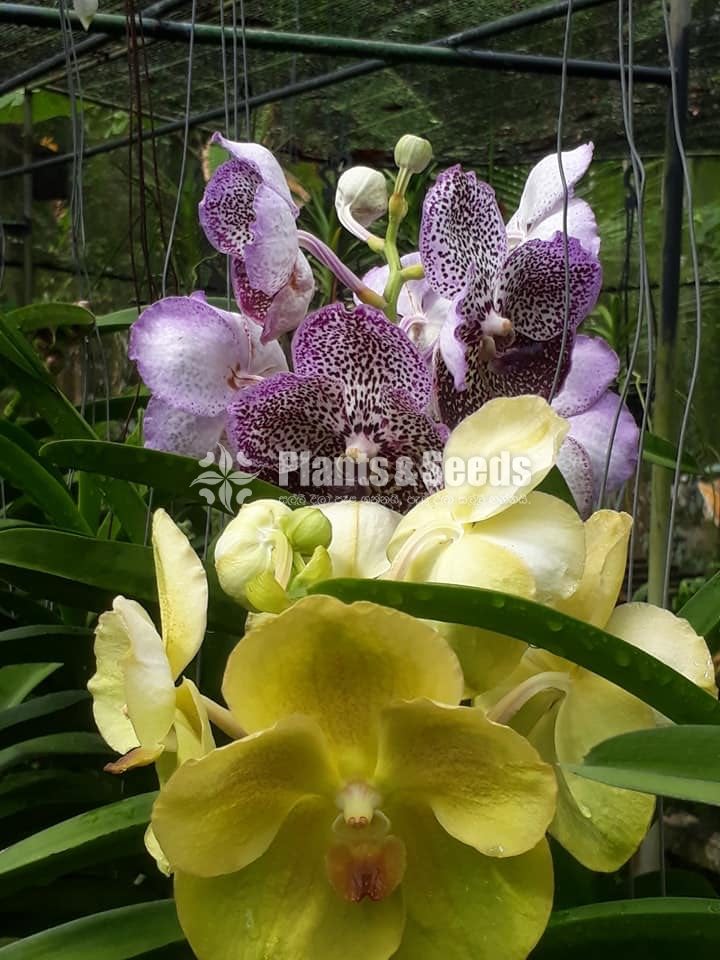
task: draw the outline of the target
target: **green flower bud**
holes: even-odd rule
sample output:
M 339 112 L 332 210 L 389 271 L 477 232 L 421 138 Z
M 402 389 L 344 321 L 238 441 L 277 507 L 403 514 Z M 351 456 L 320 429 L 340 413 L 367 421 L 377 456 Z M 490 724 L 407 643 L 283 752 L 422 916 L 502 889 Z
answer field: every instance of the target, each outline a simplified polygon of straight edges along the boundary
M 329 579 L 333 574 L 333 567 L 331 558 L 326 548 L 319 545 L 314 551 L 309 561 L 291 582 L 290 591 L 295 596 L 303 594 L 306 588 L 323 580 Z
M 251 579 L 245 586 L 245 603 L 250 606 L 251 610 L 263 613 L 279 614 L 291 604 L 287 593 L 270 572 L 266 571 Z
M 321 511 L 313 507 L 304 507 L 294 511 L 288 516 L 282 518 L 280 522 L 280 528 L 289 541 L 294 550 L 305 556 L 310 556 L 317 546 L 328 547 L 332 536 L 332 528 L 330 522 Z
M 429 141 L 411 134 L 406 134 L 400 138 L 395 147 L 394 156 L 396 164 L 400 170 L 405 170 L 413 174 L 421 174 L 431 162 L 433 155 L 432 147 Z

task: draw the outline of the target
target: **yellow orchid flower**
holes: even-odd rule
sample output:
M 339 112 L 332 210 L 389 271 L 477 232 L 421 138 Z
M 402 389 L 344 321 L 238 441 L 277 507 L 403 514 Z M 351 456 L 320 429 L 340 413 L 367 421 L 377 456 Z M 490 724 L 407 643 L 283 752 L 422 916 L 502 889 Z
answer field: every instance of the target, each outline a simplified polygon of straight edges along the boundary
M 115 774 L 155 762 L 161 784 L 185 760 L 201 756 L 215 747 L 204 701 L 193 682 L 186 677 L 178 687 L 174 684 L 200 648 L 205 633 L 208 590 L 204 568 L 184 535 L 162 509 L 153 515 L 152 536 L 162 633 L 157 631 L 148 613 L 135 601 L 119 596 L 113 601 L 113 609 L 100 615 L 95 634 L 96 671 L 87 685 L 93 699 L 93 712 L 98 729 L 108 745 L 124 756 L 105 767 Z M 167 869 L 152 833 L 147 833 L 146 845 L 162 869 Z
M 373 501 L 362 501 L 347 500 L 321 505 L 318 508 L 331 524 L 332 536 L 328 549 L 332 565 L 332 576 L 337 577 L 354 577 L 375 579 L 386 573 L 390 566 L 387 556 L 387 547 L 394 532 L 402 518 L 401 514 Z
M 493 589 L 554 606 L 576 593 L 585 567 L 585 534 L 582 521 L 571 505 L 534 489 L 552 468 L 568 426 L 541 397 L 523 396 L 494 399 L 463 421 L 450 435 L 444 453 L 446 483 L 451 481 L 453 472 L 463 479 L 462 465 L 480 456 L 489 464 L 505 462 L 506 470 L 489 470 L 484 482 L 469 483 L 471 470 L 464 471 L 467 481 L 448 486 L 420 503 L 400 521 L 387 547 L 391 565 L 385 577 L 407 581 L 449 583 Z M 525 651 L 525 644 L 478 628 L 450 624 L 438 626 L 460 657 L 469 693 L 487 689 L 516 666 Z
M 310 596 L 254 626 L 230 655 L 222 689 L 233 716 L 250 735 L 180 767 L 160 792 L 151 824 L 175 872 L 175 896 L 180 922 L 199 960 L 334 960 L 340 954 L 348 960 L 435 960 L 471 956 L 478 960 L 524 960 L 543 932 L 552 901 L 552 867 L 544 832 L 553 815 L 556 789 L 552 772 L 526 740 L 510 728 L 490 722 L 481 711 L 458 706 L 464 687 L 458 660 L 446 642 L 431 627 L 404 614 L 366 602 L 347 605 L 327 596 Z
M 529 648 L 514 671 L 497 687 L 477 699 L 493 719 L 510 723 L 529 738 L 546 761 L 555 764 L 578 764 L 593 746 L 608 738 L 634 730 L 652 727 L 657 720 L 654 711 L 635 697 L 606 680 L 563 659 L 536 648 Z M 717 697 L 712 660 L 704 641 L 685 620 L 650 604 L 632 602 L 615 607 L 624 577 L 631 519 L 627 514 L 602 509 L 586 520 L 587 561 L 582 581 L 573 595 L 557 605 L 565 613 L 593 624 L 651 654 Z M 647 832 L 654 809 L 654 797 L 588 781 L 556 766 L 559 789 L 557 811 L 549 832 L 585 866 L 595 871 L 614 871 L 629 859 Z

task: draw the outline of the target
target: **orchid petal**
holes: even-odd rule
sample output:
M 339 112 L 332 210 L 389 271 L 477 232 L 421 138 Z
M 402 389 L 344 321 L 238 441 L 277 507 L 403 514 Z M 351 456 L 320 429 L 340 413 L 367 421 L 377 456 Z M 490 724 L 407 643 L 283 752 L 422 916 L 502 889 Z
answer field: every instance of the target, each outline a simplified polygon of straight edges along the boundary
M 124 665 L 130 651 L 130 639 L 123 617 L 115 610 L 101 613 L 95 633 L 94 651 L 96 660 L 96 672 L 87 684 L 93 699 L 93 715 L 100 734 L 112 749 L 124 755 L 140 745 L 137 734 L 126 712 L 125 674 Z
M 188 760 L 197 759 L 207 754 L 215 747 L 215 743 L 207 713 L 200 692 L 190 679 L 184 678 L 182 682 L 176 689 L 176 712 L 174 728 L 177 739 L 177 765 L 180 766 Z
M 632 518 L 627 514 L 609 510 L 598 510 L 585 521 L 586 560 L 582 579 L 576 591 L 569 597 L 556 604 L 556 608 L 569 615 L 601 628 L 605 628 L 617 601 L 624 580 Z
M 221 253 L 236 256 L 242 256 L 248 243 L 252 241 L 252 225 L 255 219 L 255 197 L 263 182 L 262 177 L 256 165 L 250 161 L 233 159 L 222 164 L 217 168 L 207 185 L 198 209 L 200 224 L 210 244 Z
M 152 824 L 157 838 L 173 869 L 192 873 L 197 876 L 212 877 L 240 870 L 265 853 L 292 809 L 307 796 L 325 796 L 330 804 L 340 785 L 332 765 L 322 733 L 314 722 L 306 717 L 296 716 L 285 718 L 272 727 L 215 750 L 198 760 L 191 760 L 180 766 L 165 786 L 154 806 Z
M 456 654 L 461 665 L 465 682 L 465 697 L 469 698 L 498 685 L 517 667 L 528 645 L 514 638 L 480 628 L 461 624 L 441 623 L 434 623 L 436 628 L 445 638 Z
M 552 402 L 552 406 L 560 416 L 569 417 L 585 412 L 608 390 L 618 375 L 620 365 L 618 355 L 603 338 L 578 335 L 574 340 L 569 370 L 561 390 L 557 393 Z
M 596 257 L 599 255 L 600 241 L 595 216 L 589 204 L 583 200 L 573 197 L 568 201 L 567 216 L 567 235 L 576 238 L 589 253 Z M 530 231 L 527 239 L 551 240 L 557 231 L 564 232 L 564 221 L 562 204 L 559 209 L 538 222 Z
M 197 956 L 229 960 L 330 960 L 337 957 L 340 944 L 343 960 L 386 960 L 395 953 L 402 937 L 404 910 L 401 891 L 376 903 L 367 898 L 358 903 L 341 900 L 328 881 L 324 859 L 333 809 L 318 801 L 304 801 L 293 810 L 266 853 L 240 872 L 209 880 L 181 872 L 175 878 L 175 895 L 180 923 Z
M 615 609 L 606 626 L 607 631 L 659 659 L 716 698 L 718 694 L 712 657 L 705 642 L 686 620 L 668 611 L 650 604 L 632 602 L 621 605 Z
M 462 421 L 451 433 L 443 454 L 446 478 L 446 494 L 453 504 L 453 516 L 466 523 L 476 522 L 498 513 L 536 487 L 551 469 L 568 428 L 567 422 L 558 416 L 546 402 L 536 395 L 495 399 Z M 450 469 L 454 461 L 465 464 L 464 481 L 451 487 Z M 473 478 L 470 468 L 473 459 L 480 456 L 487 466 L 485 478 Z M 504 468 L 495 477 L 491 468 L 495 461 Z
M 256 190 L 254 202 L 254 220 L 250 227 L 251 241 L 245 245 L 243 253 L 248 280 L 252 286 L 269 296 L 275 294 L 289 282 L 298 256 L 298 243 L 294 217 L 287 204 L 271 187 L 261 184 Z
M 288 283 L 278 291 L 268 309 L 263 323 L 262 342 L 267 343 L 297 328 L 305 317 L 315 290 L 315 282 L 313 272 L 307 259 L 300 250 Z
M 464 689 L 458 661 L 445 641 L 431 627 L 403 613 L 363 602 L 346 605 L 328 596 L 313 596 L 300 600 L 283 613 L 254 627 L 230 654 L 223 684 L 223 695 L 242 728 L 251 731 L 268 727 L 284 716 L 298 712 L 317 721 L 327 737 L 344 779 L 367 778 L 372 774 L 376 760 L 378 724 L 382 710 L 396 700 L 426 697 L 442 702 L 458 703 Z
M 537 753 L 524 738 L 508 727 L 490 722 L 481 710 L 439 705 L 428 701 L 417 700 L 389 707 L 382 716 L 378 760 L 374 781 L 391 805 L 395 795 L 412 795 L 416 803 L 428 805 L 441 825 L 451 836 L 488 856 L 511 857 L 528 851 L 541 841 L 554 815 L 556 787 L 552 768 L 541 761 Z
M 238 142 L 227 139 L 217 131 L 212 137 L 210 142 L 218 144 L 230 153 L 232 157 L 238 160 L 252 163 L 258 171 L 263 180 L 285 199 L 293 212 L 297 215 L 297 209 L 293 201 L 287 181 L 281 166 L 271 151 L 260 144 L 251 142 Z
M 473 172 L 465 172 L 457 165 L 442 172 L 425 197 L 420 234 L 420 252 L 427 280 L 436 293 L 447 299 L 457 298 L 465 289 L 471 268 L 476 299 L 486 298 L 491 289 L 493 279 L 505 256 L 507 247 L 505 230 L 493 189 L 487 184 L 478 180 Z
M 151 397 L 143 419 L 143 441 L 147 448 L 188 456 L 199 459 L 215 448 L 225 430 L 226 418 L 225 412 L 213 417 L 202 417 L 186 412 L 168 404 L 156 397 Z
M 527 179 L 518 209 L 513 218 L 526 235 L 543 218 L 552 213 L 558 205 L 563 203 L 564 191 L 560 171 L 560 164 L 557 154 L 553 153 L 545 157 L 534 166 Z M 562 151 L 561 161 L 569 195 L 572 196 L 573 188 L 589 167 L 593 154 L 593 143 L 586 143 L 570 151 Z
M 229 322 L 226 315 L 196 297 L 168 297 L 144 310 L 131 329 L 128 357 L 137 363 L 141 377 L 156 397 L 173 406 L 189 413 L 205 417 L 214 417 L 224 412 L 236 392 L 232 377 L 236 367 L 241 367 L 246 357 L 246 349 L 238 326 Z
M 385 573 L 390 565 L 385 551 L 394 531 L 401 519 L 401 515 L 381 504 L 370 501 L 349 501 L 322 504 L 318 507 L 331 523 L 332 537 L 328 550 L 333 564 L 333 577 L 360 577 L 373 579 Z
M 407 848 L 407 867 L 402 887 L 406 916 L 402 944 L 392 960 L 499 960 L 525 960 L 545 930 L 552 906 L 553 891 L 552 860 L 547 842 L 543 840 L 532 850 L 517 857 L 506 858 L 486 857 L 448 835 L 427 810 L 408 804 L 393 811 L 393 821 L 401 832 Z
M 174 680 L 178 677 L 197 653 L 203 641 L 207 622 L 208 586 L 204 567 L 188 540 L 164 510 L 156 510 L 153 516 L 152 539 L 164 647 Z
M 583 447 L 592 465 L 594 497 L 598 498 L 607 460 L 609 443 L 613 442 L 607 475 L 606 490 L 610 492 L 617 490 L 634 474 L 637 466 L 640 432 L 633 416 L 623 403 L 618 416 L 618 411 L 621 401 L 616 394 L 608 392 L 586 411 L 571 418 L 569 436 Z
M 574 499 L 578 512 L 583 519 L 588 518 L 592 512 L 594 501 L 593 468 L 589 457 L 583 446 L 573 437 L 567 436 L 560 447 L 557 458 L 557 466 L 564 478 Z

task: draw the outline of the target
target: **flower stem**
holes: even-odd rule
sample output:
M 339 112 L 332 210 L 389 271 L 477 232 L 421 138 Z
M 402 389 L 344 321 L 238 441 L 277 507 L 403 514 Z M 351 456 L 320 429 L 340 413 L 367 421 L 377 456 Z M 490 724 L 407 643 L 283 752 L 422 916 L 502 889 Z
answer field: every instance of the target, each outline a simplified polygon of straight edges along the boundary
M 201 693 L 201 700 L 207 711 L 208 717 L 213 724 L 233 739 L 238 740 L 243 738 L 247 735 L 237 722 L 230 711 Z
M 333 273 L 336 278 L 353 292 L 362 302 L 382 310 L 387 306 L 384 298 L 366 286 L 359 277 L 344 264 L 329 246 L 312 234 L 302 230 L 298 230 L 298 237 L 299 245 L 310 253 L 321 263 Z

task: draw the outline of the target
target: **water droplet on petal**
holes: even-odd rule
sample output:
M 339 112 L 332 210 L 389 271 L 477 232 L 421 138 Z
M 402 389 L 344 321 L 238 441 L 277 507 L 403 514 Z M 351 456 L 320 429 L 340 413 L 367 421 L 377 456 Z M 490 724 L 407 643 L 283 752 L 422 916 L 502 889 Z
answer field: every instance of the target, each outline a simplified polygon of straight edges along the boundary
M 491 599 L 491 604 L 497 608 L 503 608 L 505 604 L 505 599 L 501 596 L 493 596 Z

